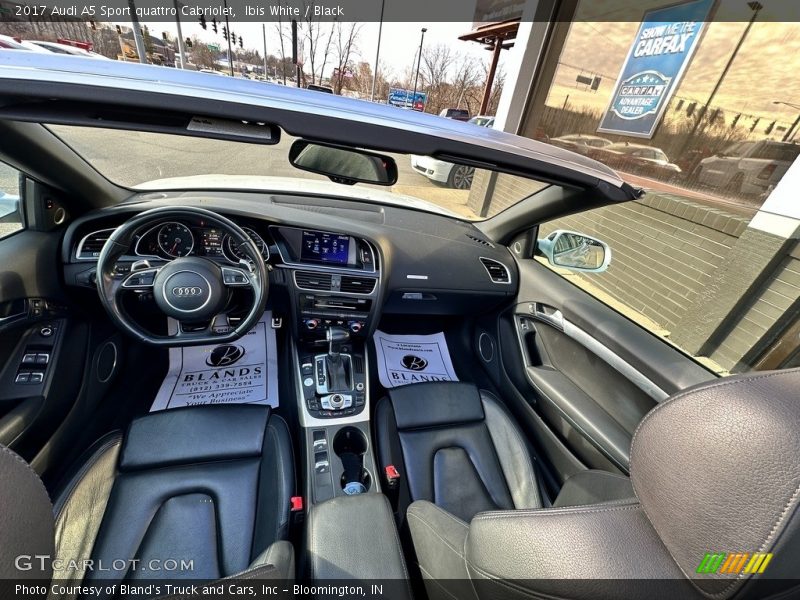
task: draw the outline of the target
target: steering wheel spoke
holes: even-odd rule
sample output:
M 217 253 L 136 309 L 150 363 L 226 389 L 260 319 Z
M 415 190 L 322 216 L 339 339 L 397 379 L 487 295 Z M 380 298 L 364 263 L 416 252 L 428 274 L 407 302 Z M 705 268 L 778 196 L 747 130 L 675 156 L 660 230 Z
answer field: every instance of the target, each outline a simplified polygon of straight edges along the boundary
M 170 336 L 170 339 L 179 340 L 186 342 L 199 339 L 205 340 L 209 343 L 215 343 L 215 336 L 224 336 L 230 334 L 235 328 L 230 321 L 228 311 L 217 313 L 208 323 L 198 324 L 197 322 L 177 321 L 177 331 Z
M 222 268 L 223 282 L 225 286 L 233 288 L 238 287 L 250 287 L 252 274 L 249 269 L 234 267 L 223 266 Z
M 121 288 L 128 290 L 149 290 L 153 288 L 155 277 L 161 269 L 161 267 L 154 268 L 148 268 L 135 271 L 124 278 L 121 284 Z

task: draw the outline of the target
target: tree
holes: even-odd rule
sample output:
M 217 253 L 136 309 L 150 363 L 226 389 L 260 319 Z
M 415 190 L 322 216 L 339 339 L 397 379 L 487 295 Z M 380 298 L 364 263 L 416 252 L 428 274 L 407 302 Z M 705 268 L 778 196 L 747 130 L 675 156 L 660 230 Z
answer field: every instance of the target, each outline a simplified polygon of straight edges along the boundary
M 448 76 L 455 59 L 450 48 L 442 44 L 427 47 L 423 50 L 420 68 L 420 77 L 422 84 L 418 85 L 418 89 L 425 91 L 427 95 L 426 112 L 439 113 L 442 109 L 450 107 L 453 101 L 452 97 L 452 86 L 448 81 Z M 416 78 L 416 73 L 413 73 L 411 86 Z
M 190 50 L 191 62 L 192 62 L 200 67 L 214 69 L 215 67 L 215 58 L 214 54 L 205 43 L 200 40 L 197 36 L 192 36 L 192 47 Z
M 118 35 L 113 27 L 102 24 L 98 24 L 96 31 L 91 31 L 91 40 L 93 44 L 93 51 L 109 58 L 116 58 L 120 53 L 120 47 Z
M 482 74 L 478 63 L 474 58 L 467 56 L 462 56 L 455 66 L 455 75 L 450 96 L 448 100 L 449 105 L 458 108 L 466 107 L 472 115 L 478 107 L 474 100 L 474 89 L 482 82 Z
M 357 52 L 357 42 L 360 32 L 362 26 L 358 23 L 349 23 L 345 25 L 337 21 L 334 25 L 337 31 L 336 38 L 336 46 L 338 66 L 335 76 L 331 78 L 331 83 L 335 94 L 340 94 L 344 85 L 346 74 L 349 68 L 352 73 L 351 61 Z
M 280 63 L 282 68 L 282 75 L 283 83 L 286 84 L 287 58 L 285 50 L 285 44 L 283 22 L 281 18 L 279 13 L 278 21 L 274 24 L 279 37 L 280 43 L 280 53 L 281 59 Z
M 335 23 L 330 26 L 328 33 L 327 40 L 323 49 L 322 60 L 319 75 L 319 80 L 321 84 L 324 74 L 326 65 L 329 59 L 330 52 L 335 30 Z
M 488 113 L 493 115 L 497 113 L 500 98 L 505 84 L 506 74 L 504 69 L 502 66 L 497 69 L 487 111 Z
M 314 10 L 309 10 L 306 0 L 304 0 L 303 14 L 307 15 L 304 19 L 305 39 L 308 51 L 308 64 L 310 68 L 312 83 L 322 83 L 326 66 L 328 62 L 335 30 L 336 21 L 331 24 L 324 24 L 320 21 L 314 19 Z
M 145 46 L 145 52 L 148 57 L 154 53 L 154 45 L 149 30 L 149 29 L 146 25 L 141 28 L 142 29 L 144 48 Z

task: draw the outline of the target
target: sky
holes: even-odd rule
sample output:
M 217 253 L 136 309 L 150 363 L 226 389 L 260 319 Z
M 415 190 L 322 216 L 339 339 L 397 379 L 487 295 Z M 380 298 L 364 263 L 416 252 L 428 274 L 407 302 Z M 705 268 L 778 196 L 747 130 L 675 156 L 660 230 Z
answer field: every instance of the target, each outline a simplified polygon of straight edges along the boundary
M 756 22 L 749 33 L 713 104 L 735 111 L 791 123 L 797 115 L 798 110 L 775 102 L 800 103 L 800 79 L 796 75 L 800 66 L 800 23 Z M 638 28 L 638 22 L 578 22 L 572 24 L 555 82 L 547 103 L 559 107 L 569 93 L 570 103 L 605 110 L 615 80 Z M 440 43 L 449 46 L 454 53 L 465 54 L 488 63 L 491 54 L 479 44 L 460 41 L 457 37 L 472 30 L 472 23 L 414 23 L 384 22 L 381 41 L 380 64 L 393 76 L 402 79 L 407 70 L 413 71 L 422 26 L 426 27 L 425 48 Z M 678 97 L 705 102 L 746 26 L 743 22 L 719 22 L 708 25 L 694 58 L 676 92 Z M 374 65 L 379 23 L 362 23 L 355 59 Z M 231 26 L 238 36 L 243 36 L 246 48 L 263 50 L 262 23 L 239 22 Z M 184 36 L 196 36 L 205 41 L 223 44 L 222 36 L 202 29 L 197 21 L 182 20 Z M 577 74 L 599 74 L 604 78 L 599 90 L 595 93 L 575 83 Z M 266 23 L 267 54 L 279 55 L 280 49 L 275 23 Z M 150 28 L 176 33 L 174 23 L 149 23 Z M 500 63 L 502 67 L 510 52 L 503 51 Z M 334 66 L 329 62 L 326 77 Z
M 457 37 L 472 30 L 472 23 L 449 23 L 445 22 L 423 23 L 392 22 L 383 24 L 381 36 L 380 64 L 400 78 L 406 70 L 412 68 L 419 46 L 422 26 L 427 28 L 424 39 L 424 48 L 441 43 L 450 46 L 454 52 L 463 53 L 488 63 L 491 54 L 477 43 L 460 41 Z M 378 41 L 379 24 L 374 22 L 362 22 L 356 52 L 356 59 L 374 65 Z M 263 54 L 262 24 L 254 22 L 239 22 L 230 24 L 237 37 L 243 38 L 245 48 L 256 50 Z M 222 37 L 220 24 L 218 34 L 214 34 L 209 23 L 207 30 L 203 30 L 197 21 L 181 20 L 183 37 L 197 37 L 209 43 L 218 43 L 222 48 L 226 42 Z M 274 21 L 266 24 L 267 54 L 280 56 L 280 42 Z M 148 27 L 158 32 L 166 31 L 176 36 L 175 22 L 147 22 Z M 329 65 L 325 77 L 329 76 L 334 65 Z M 126 26 L 131 23 L 119 23 Z

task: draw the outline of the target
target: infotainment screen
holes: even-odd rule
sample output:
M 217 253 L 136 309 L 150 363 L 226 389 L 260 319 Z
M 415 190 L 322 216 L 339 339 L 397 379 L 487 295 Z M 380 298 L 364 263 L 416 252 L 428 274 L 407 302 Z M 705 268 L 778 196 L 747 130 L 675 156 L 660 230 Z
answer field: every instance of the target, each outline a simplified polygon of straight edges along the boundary
M 348 261 L 350 246 L 350 237 L 345 235 L 313 231 L 308 231 L 304 230 L 302 233 L 302 241 L 301 260 L 328 263 L 339 265 L 347 265 Z

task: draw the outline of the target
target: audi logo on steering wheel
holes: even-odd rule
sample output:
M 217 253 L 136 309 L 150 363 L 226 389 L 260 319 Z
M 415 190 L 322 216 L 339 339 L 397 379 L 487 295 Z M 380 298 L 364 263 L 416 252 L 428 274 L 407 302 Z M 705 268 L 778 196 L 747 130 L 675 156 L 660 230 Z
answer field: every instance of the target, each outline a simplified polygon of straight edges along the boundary
M 203 295 L 203 288 L 196 286 L 181 286 L 172 288 L 172 295 L 179 297 L 197 297 Z

